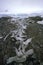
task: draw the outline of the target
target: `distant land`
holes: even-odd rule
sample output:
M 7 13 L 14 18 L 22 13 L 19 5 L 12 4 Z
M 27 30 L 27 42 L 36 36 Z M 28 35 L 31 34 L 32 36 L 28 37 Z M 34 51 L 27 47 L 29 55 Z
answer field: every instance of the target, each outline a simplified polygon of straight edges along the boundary
M 7 17 L 5 16 L 17 17 L 24 18 L 34 16 L 42 16 L 43 18 L 43 13 L 41 12 L 42 13 L 37 13 L 25 14 L 0 14 L 0 17 Z

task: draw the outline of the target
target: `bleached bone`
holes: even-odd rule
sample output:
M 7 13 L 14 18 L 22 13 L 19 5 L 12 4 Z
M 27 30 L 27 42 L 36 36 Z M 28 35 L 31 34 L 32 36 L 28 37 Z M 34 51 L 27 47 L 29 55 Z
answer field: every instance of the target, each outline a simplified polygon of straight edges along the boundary
M 11 32 L 5 36 L 4 40 L 4 42 L 7 38 L 11 33 Z
M 32 49 L 28 50 L 25 54 L 25 56 L 31 55 L 35 52 L 33 51 L 35 50 Z
M 15 46 L 15 51 L 17 56 L 22 56 L 23 54 L 20 49 L 19 51 Z
M 18 62 L 22 62 L 26 61 L 26 57 L 28 57 L 28 56 L 33 54 L 34 53 L 33 49 L 31 49 L 27 51 L 24 55 L 20 57 L 16 56 L 15 57 L 11 57 L 8 59 L 7 60 L 7 64 L 8 64 L 14 61 Z
M 20 45 L 18 49 L 19 50 L 18 54 L 19 52 L 18 56 L 21 54 L 19 53 L 24 54 L 25 54 L 25 49 L 28 45 L 29 42 L 31 42 L 32 38 L 30 38 L 24 42 L 22 41 L 21 40 Z M 17 50 L 16 48 L 16 52 L 17 54 Z M 22 48 L 22 49 L 21 50 L 21 48 Z
M 23 41 L 23 44 L 28 45 L 28 43 L 30 43 L 32 39 L 33 38 L 31 38 L 27 39 L 24 43 Z

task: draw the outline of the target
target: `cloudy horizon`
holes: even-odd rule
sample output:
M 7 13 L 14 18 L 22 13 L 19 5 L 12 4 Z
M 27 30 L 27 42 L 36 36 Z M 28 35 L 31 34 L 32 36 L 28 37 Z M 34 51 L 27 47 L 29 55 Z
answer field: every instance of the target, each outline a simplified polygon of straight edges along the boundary
M 18 14 L 23 13 L 27 13 L 25 14 L 33 13 L 37 13 L 38 11 L 38 13 L 42 11 L 43 13 L 43 0 L 0 0 L 0 14 L 5 14 L 3 13 L 10 14 L 16 14 L 20 13 Z

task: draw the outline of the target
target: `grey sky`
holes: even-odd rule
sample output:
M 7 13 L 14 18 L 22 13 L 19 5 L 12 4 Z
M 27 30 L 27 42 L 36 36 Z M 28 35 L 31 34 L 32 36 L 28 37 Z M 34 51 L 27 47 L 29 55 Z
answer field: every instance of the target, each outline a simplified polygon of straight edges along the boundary
M 14 14 L 19 13 L 30 13 L 43 11 L 43 0 L 0 0 L 0 13 L 16 13 Z M 8 11 L 7 12 L 7 10 L 8 10 Z

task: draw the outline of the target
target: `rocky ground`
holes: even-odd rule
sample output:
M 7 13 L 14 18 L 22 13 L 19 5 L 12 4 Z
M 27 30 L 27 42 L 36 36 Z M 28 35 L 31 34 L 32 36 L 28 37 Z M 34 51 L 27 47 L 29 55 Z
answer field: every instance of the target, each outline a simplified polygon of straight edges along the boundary
M 21 18 L 23 19 L 19 18 L 11 17 L 1 17 L 0 20 L 0 65 L 16 65 L 14 64 L 19 65 L 43 65 L 43 17 L 39 16 L 34 16 L 36 17 Z

